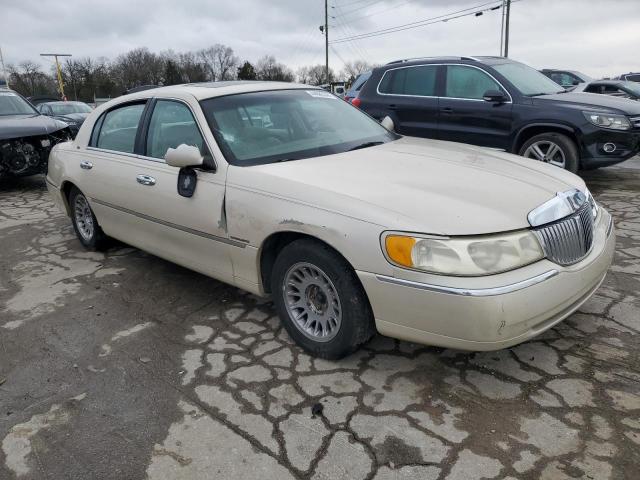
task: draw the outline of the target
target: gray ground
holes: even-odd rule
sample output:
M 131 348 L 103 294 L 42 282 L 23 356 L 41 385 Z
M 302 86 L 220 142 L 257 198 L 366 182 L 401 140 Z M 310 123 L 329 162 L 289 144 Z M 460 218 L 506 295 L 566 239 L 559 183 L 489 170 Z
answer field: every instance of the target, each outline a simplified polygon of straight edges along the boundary
M 84 252 L 74 237 L 70 224 L 49 202 L 40 177 L 0 186 L 0 478 L 43 479 L 279 479 L 296 478 L 343 479 L 396 479 L 565 478 L 635 479 L 640 465 L 640 209 L 640 160 L 584 175 L 599 201 L 613 212 L 617 225 L 618 247 L 614 265 L 598 293 L 565 322 L 531 342 L 500 352 L 474 354 L 424 347 L 378 336 L 354 356 L 337 363 L 313 360 L 293 346 L 275 318 L 272 304 L 124 245 L 115 246 L 106 255 Z M 321 401 L 325 416 L 312 418 L 311 406 Z

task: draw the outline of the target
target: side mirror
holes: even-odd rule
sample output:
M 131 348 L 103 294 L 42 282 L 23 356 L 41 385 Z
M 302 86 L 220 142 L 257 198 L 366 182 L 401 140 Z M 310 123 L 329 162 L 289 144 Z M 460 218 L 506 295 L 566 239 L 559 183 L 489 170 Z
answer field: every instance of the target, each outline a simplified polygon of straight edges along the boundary
M 580 84 L 581 83 L 577 80 L 574 80 L 572 83 L 573 86 L 576 86 Z
M 179 168 L 202 166 L 204 159 L 197 147 L 185 144 L 181 144 L 176 148 L 169 148 L 164 157 L 165 160 L 168 165 Z
M 385 116 L 380 122 L 381 125 L 388 130 L 392 132 L 395 132 L 395 126 L 393 121 L 389 116 Z
M 507 98 L 504 93 L 498 90 L 487 90 L 483 95 L 483 100 L 488 102 L 497 103 L 503 103 L 505 102 Z

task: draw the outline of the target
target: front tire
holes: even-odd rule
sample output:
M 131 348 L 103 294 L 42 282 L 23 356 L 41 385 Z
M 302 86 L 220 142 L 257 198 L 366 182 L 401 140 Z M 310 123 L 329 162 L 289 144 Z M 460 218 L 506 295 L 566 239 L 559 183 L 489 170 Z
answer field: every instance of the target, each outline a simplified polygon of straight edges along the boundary
M 555 132 L 548 132 L 542 134 L 536 135 L 525 142 L 520 149 L 518 154 L 524 157 L 529 158 L 551 164 L 567 170 L 573 173 L 577 173 L 579 166 L 579 156 L 577 147 L 574 141 L 566 135 Z
M 308 238 L 295 241 L 284 247 L 277 257 L 272 271 L 271 282 L 273 298 L 277 312 L 286 330 L 296 343 L 311 355 L 327 359 L 339 359 L 353 352 L 375 333 L 374 319 L 369 303 L 363 288 L 353 269 L 340 255 L 323 243 Z
M 104 250 L 107 246 L 107 237 L 100 227 L 87 199 L 81 191 L 73 186 L 69 195 L 69 203 L 71 211 L 71 218 L 76 235 L 84 247 L 90 250 Z

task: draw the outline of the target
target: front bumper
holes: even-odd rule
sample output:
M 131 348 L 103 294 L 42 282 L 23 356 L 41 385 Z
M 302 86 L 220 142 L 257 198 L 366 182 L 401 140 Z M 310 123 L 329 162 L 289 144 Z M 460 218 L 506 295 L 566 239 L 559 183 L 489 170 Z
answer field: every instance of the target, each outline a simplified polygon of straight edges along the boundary
M 546 260 L 503 274 L 472 278 L 439 276 L 439 283 L 434 285 L 433 275 L 412 274 L 413 278 L 399 278 L 398 274 L 407 275 L 399 270 L 395 277 L 387 277 L 367 272 L 357 272 L 371 303 L 378 331 L 384 335 L 418 343 L 475 351 L 496 350 L 517 344 L 536 336 L 564 319 L 580 307 L 596 290 L 604 278 L 613 258 L 615 239 L 610 216 L 602 207 L 595 230 L 593 249 L 582 261 L 566 268 Z
M 590 169 L 612 165 L 622 162 L 632 157 L 640 152 L 640 132 L 637 128 L 632 130 L 624 131 L 609 130 L 593 126 L 589 126 L 584 129 L 581 138 L 581 157 L 580 166 L 584 169 Z M 615 146 L 614 152 L 608 152 L 604 149 L 606 144 L 611 144 Z

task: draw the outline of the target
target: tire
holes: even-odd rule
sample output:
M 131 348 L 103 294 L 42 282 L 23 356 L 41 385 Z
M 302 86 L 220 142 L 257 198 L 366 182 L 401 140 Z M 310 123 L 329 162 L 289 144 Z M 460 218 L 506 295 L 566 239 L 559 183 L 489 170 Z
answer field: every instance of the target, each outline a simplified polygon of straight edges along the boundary
M 284 247 L 275 260 L 271 278 L 271 284 L 274 303 L 279 316 L 286 330 L 298 345 L 311 355 L 322 358 L 334 360 L 339 359 L 351 353 L 368 340 L 376 332 L 372 310 L 363 288 L 352 267 L 337 253 L 325 244 L 311 239 L 301 239 L 293 242 Z M 308 322 L 306 331 L 302 324 Z
M 86 198 L 82 192 L 74 186 L 69 193 L 69 204 L 71 212 L 71 219 L 76 234 L 79 240 L 86 249 L 94 251 L 105 250 L 108 246 L 108 238 L 101 229 L 95 216 Z
M 527 158 L 543 161 L 565 169 L 573 173 L 577 173 L 579 166 L 579 158 L 578 149 L 574 141 L 566 135 L 555 132 L 548 132 L 534 136 L 525 142 L 519 150 L 518 154 Z M 556 149 L 552 154 L 552 158 L 547 158 L 546 155 L 552 147 L 554 145 Z M 563 161 L 561 165 L 558 160 L 562 157 Z M 536 154 L 536 145 L 538 149 Z

